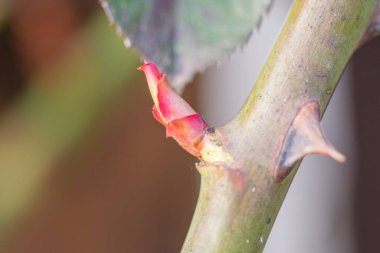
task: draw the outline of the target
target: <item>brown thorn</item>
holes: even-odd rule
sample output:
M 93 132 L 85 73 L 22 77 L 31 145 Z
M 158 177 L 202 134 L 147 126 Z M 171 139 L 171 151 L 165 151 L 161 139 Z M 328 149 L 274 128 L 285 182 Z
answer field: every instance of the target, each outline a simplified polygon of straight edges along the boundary
M 292 166 L 299 160 L 305 156 L 311 154 L 319 154 L 328 156 L 339 162 L 343 162 L 347 159 L 336 148 L 329 143 L 323 134 L 320 124 L 320 113 L 319 104 L 315 101 L 311 101 L 304 105 L 297 114 L 290 127 L 284 141 L 278 164 L 275 170 L 275 177 L 276 181 L 284 178 L 289 174 Z

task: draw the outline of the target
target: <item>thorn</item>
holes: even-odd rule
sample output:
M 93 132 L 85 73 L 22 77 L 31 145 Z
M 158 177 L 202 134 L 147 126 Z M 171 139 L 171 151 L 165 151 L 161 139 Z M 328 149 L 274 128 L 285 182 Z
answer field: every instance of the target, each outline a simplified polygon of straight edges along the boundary
M 275 171 L 275 179 L 277 180 L 285 178 L 290 172 L 291 167 L 299 160 L 305 156 L 311 154 L 318 154 L 325 155 L 339 162 L 344 162 L 346 159 L 335 147 L 330 144 L 323 134 L 320 124 L 320 113 L 319 104 L 315 100 L 304 105 L 300 110 L 293 121 L 289 129 L 282 148 L 278 165 Z
M 109 6 L 108 2 L 104 1 L 105 0 L 100 0 L 100 3 L 105 12 L 105 13 L 110 25 L 113 25 L 115 23 L 112 12 Z
M 119 37 L 123 37 L 124 34 L 122 29 L 121 26 L 117 25 L 115 26 L 116 28 L 116 35 Z
M 132 46 L 132 42 L 128 37 L 124 37 L 123 42 L 126 48 L 130 48 Z

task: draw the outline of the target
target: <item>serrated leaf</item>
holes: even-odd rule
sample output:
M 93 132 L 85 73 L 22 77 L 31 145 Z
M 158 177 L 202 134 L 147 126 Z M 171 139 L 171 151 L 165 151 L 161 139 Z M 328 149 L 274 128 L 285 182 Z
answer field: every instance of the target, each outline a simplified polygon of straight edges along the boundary
M 118 29 L 126 38 L 126 42 L 136 48 L 145 60 L 155 62 L 163 72 L 167 73 L 169 79 L 176 89 L 181 90 L 185 84 L 192 78 L 195 73 L 201 71 L 245 42 L 249 36 L 253 28 L 260 20 L 271 0 L 101 0 L 103 6 L 111 21 L 115 23 Z

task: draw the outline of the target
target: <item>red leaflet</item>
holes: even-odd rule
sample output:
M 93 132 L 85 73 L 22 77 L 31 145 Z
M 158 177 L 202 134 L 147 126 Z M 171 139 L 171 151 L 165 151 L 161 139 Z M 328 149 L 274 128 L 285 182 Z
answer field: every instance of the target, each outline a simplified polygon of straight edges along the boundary
M 145 73 L 147 79 L 150 92 L 154 101 L 153 112 L 154 118 L 166 127 L 166 136 L 174 138 L 183 148 L 194 156 L 199 157 L 203 136 L 205 131 L 208 126 L 203 120 L 186 101 L 175 92 L 168 84 L 165 77 L 165 74 L 161 73 L 154 63 L 146 63 L 138 69 L 141 70 Z

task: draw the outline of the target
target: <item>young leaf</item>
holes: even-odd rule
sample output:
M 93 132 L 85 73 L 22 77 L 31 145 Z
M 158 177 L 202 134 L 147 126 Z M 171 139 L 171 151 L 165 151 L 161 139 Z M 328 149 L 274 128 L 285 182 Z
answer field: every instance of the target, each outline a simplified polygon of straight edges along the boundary
M 195 73 L 203 70 L 217 60 L 245 42 L 272 0 L 194 0 L 190 1 L 186 0 L 100 0 L 110 21 L 116 23 L 117 29 L 124 36 L 127 45 L 135 47 L 145 60 L 155 62 L 163 72 L 167 73 L 169 80 L 177 90 L 181 90 L 187 82 L 192 78 Z
M 149 62 L 138 68 L 145 73 L 150 91 L 154 104 L 152 112 L 155 119 L 165 126 L 166 130 L 166 136 L 174 138 L 184 149 L 196 157 L 200 157 L 200 152 L 202 148 L 202 143 L 204 134 L 208 126 L 203 120 L 200 115 L 196 113 L 192 107 L 170 87 L 166 80 L 166 75 L 160 72 L 160 70 L 152 63 Z

